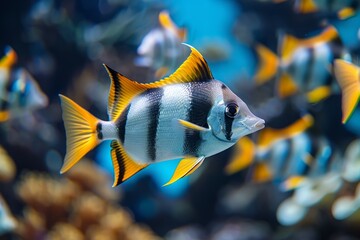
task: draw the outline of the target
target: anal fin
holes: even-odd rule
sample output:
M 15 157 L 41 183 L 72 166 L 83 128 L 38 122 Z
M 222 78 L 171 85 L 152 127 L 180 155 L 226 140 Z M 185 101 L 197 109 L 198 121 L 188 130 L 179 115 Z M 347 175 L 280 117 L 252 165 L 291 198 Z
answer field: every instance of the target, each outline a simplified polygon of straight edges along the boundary
M 113 188 L 126 180 L 141 170 L 148 166 L 148 164 L 140 164 L 131 159 L 132 158 L 128 155 L 123 147 L 117 140 L 113 140 L 111 143 L 111 153 L 114 170 L 114 179 Z
M 171 179 L 165 184 L 162 186 L 166 186 L 171 184 L 182 178 L 191 174 L 200 166 L 205 158 L 206 157 L 202 156 L 200 157 L 190 157 L 182 159 L 175 170 L 173 175 Z

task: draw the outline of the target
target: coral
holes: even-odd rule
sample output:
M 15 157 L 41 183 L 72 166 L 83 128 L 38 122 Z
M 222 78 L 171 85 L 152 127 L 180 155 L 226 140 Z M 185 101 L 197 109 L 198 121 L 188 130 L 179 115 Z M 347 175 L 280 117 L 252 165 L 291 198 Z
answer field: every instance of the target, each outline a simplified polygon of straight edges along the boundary
M 113 189 L 111 194 L 98 190 L 106 184 L 110 179 L 89 162 L 85 162 L 82 166 L 74 169 L 85 167 L 81 170 L 75 171 L 68 175 L 69 179 L 56 177 L 39 173 L 28 173 L 22 176 L 21 180 L 17 186 L 17 192 L 19 196 L 25 204 L 23 216 L 18 218 L 19 224 L 15 232 L 23 239 L 53 239 L 57 240 L 64 239 L 92 239 L 96 240 L 107 239 L 122 239 L 126 240 L 137 239 L 151 240 L 152 239 L 160 239 L 146 226 L 140 225 L 134 222 L 132 215 L 118 204 L 119 195 L 117 194 L 117 189 Z

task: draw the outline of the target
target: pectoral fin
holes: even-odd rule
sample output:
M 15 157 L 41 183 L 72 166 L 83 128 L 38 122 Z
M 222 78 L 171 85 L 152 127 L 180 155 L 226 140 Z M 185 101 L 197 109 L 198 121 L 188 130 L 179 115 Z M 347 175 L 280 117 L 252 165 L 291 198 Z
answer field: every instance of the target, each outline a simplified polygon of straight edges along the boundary
M 173 175 L 171 179 L 165 184 L 162 186 L 166 186 L 171 184 L 182 178 L 191 174 L 200 166 L 205 158 L 206 157 L 202 156 L 200 157 L 191 157 L 182 159 L 175 170 Z
M 195 124 L 187 121 L 186 120 L 178 119 L 178 122 L 184 127 L 188 129 L 194 130 L 197 131 L 209 131 L 209 129 Z

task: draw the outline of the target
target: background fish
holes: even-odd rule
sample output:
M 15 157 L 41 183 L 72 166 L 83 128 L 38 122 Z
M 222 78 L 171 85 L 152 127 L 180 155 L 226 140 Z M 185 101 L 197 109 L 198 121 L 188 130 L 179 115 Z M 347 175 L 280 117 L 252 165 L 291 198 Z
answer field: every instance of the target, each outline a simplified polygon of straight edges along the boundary
M 185 57 L 185 53 L 183 50 L 181 43 L 186 40 L 186 30 L 178 28 L 175 24 L 171 19 L 167 11 L 163 11 L 159 13 L 159 19 L 160 27 L 154 29 L 149 32 L 143 39 L 140 45 L 137 50 L 137 52 L 141 57 L 136 60 L 136 63 L 140 66 L 145 66 L 150 67 L 156 71 L 155 76 L 156 79 L 163 77 L 167 73 L 171 73 L 176 70 L 181 63 Z
M 47 96 L 43 93 L 38 84 L 26 70 L 22 68 L 18 69 L 13 66 L 16 62 L 16 54 L 14 50 L 9 47 L 6 54 L 0 61 L 0 121 L 5 121 L 12 117 L 23 115 L 25 111 L 31 111 L 46 106 L 48 102 Z

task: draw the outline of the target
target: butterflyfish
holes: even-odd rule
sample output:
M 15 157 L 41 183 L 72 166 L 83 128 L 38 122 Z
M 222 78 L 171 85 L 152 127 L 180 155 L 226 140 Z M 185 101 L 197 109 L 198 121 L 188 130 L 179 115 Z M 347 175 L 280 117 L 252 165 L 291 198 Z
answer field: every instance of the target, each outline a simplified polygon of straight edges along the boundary
M 111 84 L 108 99 L 108 113 L 110 120 L 106 121 L 98 119 L 67 97 L 60 95 L 61 103 L 66 134 L 66 154 L 61 173 L 68 171 L 74 165 L 88 152 L 94 148 L 101 142 L 107 140 L 111 140 L 111 153 L 114 170 L 114 187 L 123 182 L 152 163 L 167 160 L 182 158 L 167 185 L 194 172 L 203 162 L 205 158 L 218 153 L 234 145 L 240 138 L 263 128 L 265 121 L 253 114 L 245 103 L 224 84 L 214 78 L 204 58 L 195 48 L 189 46 L 191 50 L 190 54 L 180 67 L 170 76 L 156 82 L 144 84 L 133 81 L 117 72 L 106 65 L 104 65 L 111 79 Z

